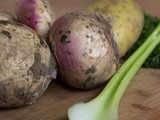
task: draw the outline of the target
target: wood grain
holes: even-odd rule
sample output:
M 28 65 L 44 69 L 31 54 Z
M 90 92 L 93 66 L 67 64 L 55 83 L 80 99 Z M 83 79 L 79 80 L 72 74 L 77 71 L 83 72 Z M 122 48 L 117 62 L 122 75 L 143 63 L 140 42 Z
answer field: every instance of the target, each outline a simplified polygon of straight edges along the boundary
M 103 88 L 103 86 L 94 90 L 90 91 L 85 91 L 74 89 L 59 81 L 55 80 L 50 85 L 48 89 L 40 99 L 34 104 L 23 108 L 13 109 L 0 109 L 0 120 L 67 120 L 67 112 L 68 108 L 76 102 L 83 101 L 87 101 L 95 97 Z M 156 69 L 146 69 L 142 68 L 137 74 L 134 78 L 126 92 L 121 102 L 119 109 L 119 120 L 160 120 L 160 70 Z M 90 0 L 50 0 L 50 1 L 54 7 L 54 10 L 57 16 L 58 17 L 68 12 L 80 9 L 84 7 L 92 1 Z M 155 0 L 151 2 L 150 0 L 137 0 L 138 3 L 143 7 L 145 11 L 156 16 L 160 16 L 160 12 L 159 14 L 160 9 L 159 4 L 160 6 L 160 0 Z M 14 1 L 8 0 L 0 0 L 0 7 L 7 10 L 13 14 L 13 5 Z

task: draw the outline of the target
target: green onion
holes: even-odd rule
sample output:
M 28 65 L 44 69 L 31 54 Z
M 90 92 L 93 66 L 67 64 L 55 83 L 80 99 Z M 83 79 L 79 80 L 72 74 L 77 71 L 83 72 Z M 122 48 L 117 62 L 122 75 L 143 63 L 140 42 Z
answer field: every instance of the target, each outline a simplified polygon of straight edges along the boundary
M 69 109 L 68 114 L 69 120 L 118 120 L 118 107 L 121 99 L 128 86 L 132 79 L 143 64 L 147 58 L 152 52 L 155 48 L 160 42 L 160 23 L 155 30 L 153 32 L 148 38 L 132 56 L 123 64 L 117 72 L 112 78 L 101 93 L 94 99 L 87 103 L 79 103 L 74 105 Z

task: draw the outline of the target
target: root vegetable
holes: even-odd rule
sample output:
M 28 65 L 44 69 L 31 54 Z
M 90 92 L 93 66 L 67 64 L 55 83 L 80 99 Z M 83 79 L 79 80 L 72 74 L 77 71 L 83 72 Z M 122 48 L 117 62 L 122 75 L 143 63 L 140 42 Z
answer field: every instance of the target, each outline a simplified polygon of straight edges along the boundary
M 6 108 L 17 107 L 26 105 L 34 103 L 38 97 L 39 98 L 42 95 L 47 88 L 52 79 L 56 79 L 56 63 L 54 58 L 52 55 L 48 46 L 44 40 L 36 34 L 36 32 L 28 27 L 22 24 L 17 23 L 8 21 L 0 21 L 0 108 Z
M 118 47 L 118 49 L 120 57 L 122 57 L 133 45 L 137 40 L 142 30 L 144 22 L 144 17 L 143 12 L 139 5 L 133 0 L 94 0 L 96 1 L 85 9 L 88 11 L 94 11 L 99 14 L 106 18 L 106 20 L 110 20 L 112 24 L 113 30 Z
M 120 68 L 117 72 L 112 78 L 101 93 L 95 98 L 87 103 L 79 103 L 74 105 L 68 110 L 68 114 L 69 120 L 118 120 L 118 108 L 121 100 L 128 86 L 133 78 L 140 68 L 147 58 L 160 43 L 160 23 L 155 30 L 153 32 L 146 40 L 137 50 L 137 51 L 133 53 L 133 54 Z
M 111 29 L 111 25 L 101 16 L 97 14 L 92 13 L 88 13 L 77 11 L 63 16 L 58 19 L 53 25 L 49 33 L 52 50 L 56 57 L 59 64 L 60 70 L 61 75 L 63 80 L 71 86 L 83 89 L 90 89 L 95 87 L 104 83 L 116 72 L 118 63 L 118 56 L 117 45 L 114 39 L 114 37 Z
M 55 16 L 51 7 L 48 1 L 49 0 L 18 0 L 17 3 L 16 15 L 17 17 L 18 22 L 22 23 L 30 27 L 38 32 L 40 36 L 46 39 L 47 39 L 48 35 L 48 32 L 51 26 L 55 20 Z
M 15 20 L 14 16 L 10 14 L 5 11 L 0 9 L 0 20 L 9 21 L 15 21 Z

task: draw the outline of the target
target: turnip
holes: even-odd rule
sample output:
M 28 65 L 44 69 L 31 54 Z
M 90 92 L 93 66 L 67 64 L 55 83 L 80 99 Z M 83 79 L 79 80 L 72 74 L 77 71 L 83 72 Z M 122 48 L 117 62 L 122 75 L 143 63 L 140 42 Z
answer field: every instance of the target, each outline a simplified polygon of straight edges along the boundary
M 5 11 L 0 9 L 0 20 L 11 21 L 15 21 L 15 20 L 14 16 L 9 13 L 8 13 Z
M 133 53 L 131 57 L 121 66 L 117 72 L 112 78 L 101 93 L 95 98 L 87 103 L 81 103 L 83 102 L 74 105 L 68 110 L 68 114 L 69 120 L 118 120 L 118 108 L 121 100 L 128 86 L 135 75 L 143 64 L 147 58 L 160 43 L 160 22 L 156 29 L 155 27 L 153 32 L 137 50 L 137 51 Z
M 51 7 L 48 1 L 49 0 L 17 0 L 16 13 L 17 18 L 18 22 L 22 23 L 30 27 L 38 32 L 40 36 L 46 39 L 47 39 L 48 33 L 49 30 L 51 26 L 55 20 L 55 16 Z
M 36 100 L 38 98 L 42 95 L 47 88 L 52 79 L 55 79 L 56 77 L 57 72 L 55 59 L 51 53 L 49 48 L 45 41 L 40 37 L 39 37 L 35 31 L 25 25 L 14 22 L 8 21 L 0 21 L 0 108 L 6 108 L 17 107 L 26 105 L 34 103 Z
M 91 13 L 87 13 L 78 11 L 71 13 L 67 14 L 61 17 L 55 22 L 51 28 L 49 35 L 50 37 L 51 47 L 58 61 L 60 70 L 60 74 L 63 80 L 70 85 L 77 88 L 86 89 L 90 89 L 95 87 L 104 83 L 116 72 L 118 65 L 118 56 L 117 45 L 115 41 L 114 36 L 111 29 L 111 25 L 101 16 L 97 14 Z

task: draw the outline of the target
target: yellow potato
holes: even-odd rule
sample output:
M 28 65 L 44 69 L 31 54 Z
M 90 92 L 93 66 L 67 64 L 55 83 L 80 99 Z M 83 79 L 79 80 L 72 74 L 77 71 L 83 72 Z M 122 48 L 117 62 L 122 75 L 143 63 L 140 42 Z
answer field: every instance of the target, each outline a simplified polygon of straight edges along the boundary
M 131 0 L 95 0 L 93 4 L 92 4 L 86 8 L 86 11 L 93 11 L 101 15 L 107 19 L 109 21 L 111 21 L 113 32 L 118 45 L 119 55 L 121 57 L 126 53 L 128 49 L 130 49 L 133 44 L 135 43 L 139 36 L 142 30 L 144 22 L 144 17 L 142 9 L 140 7 L 135 1 Z

